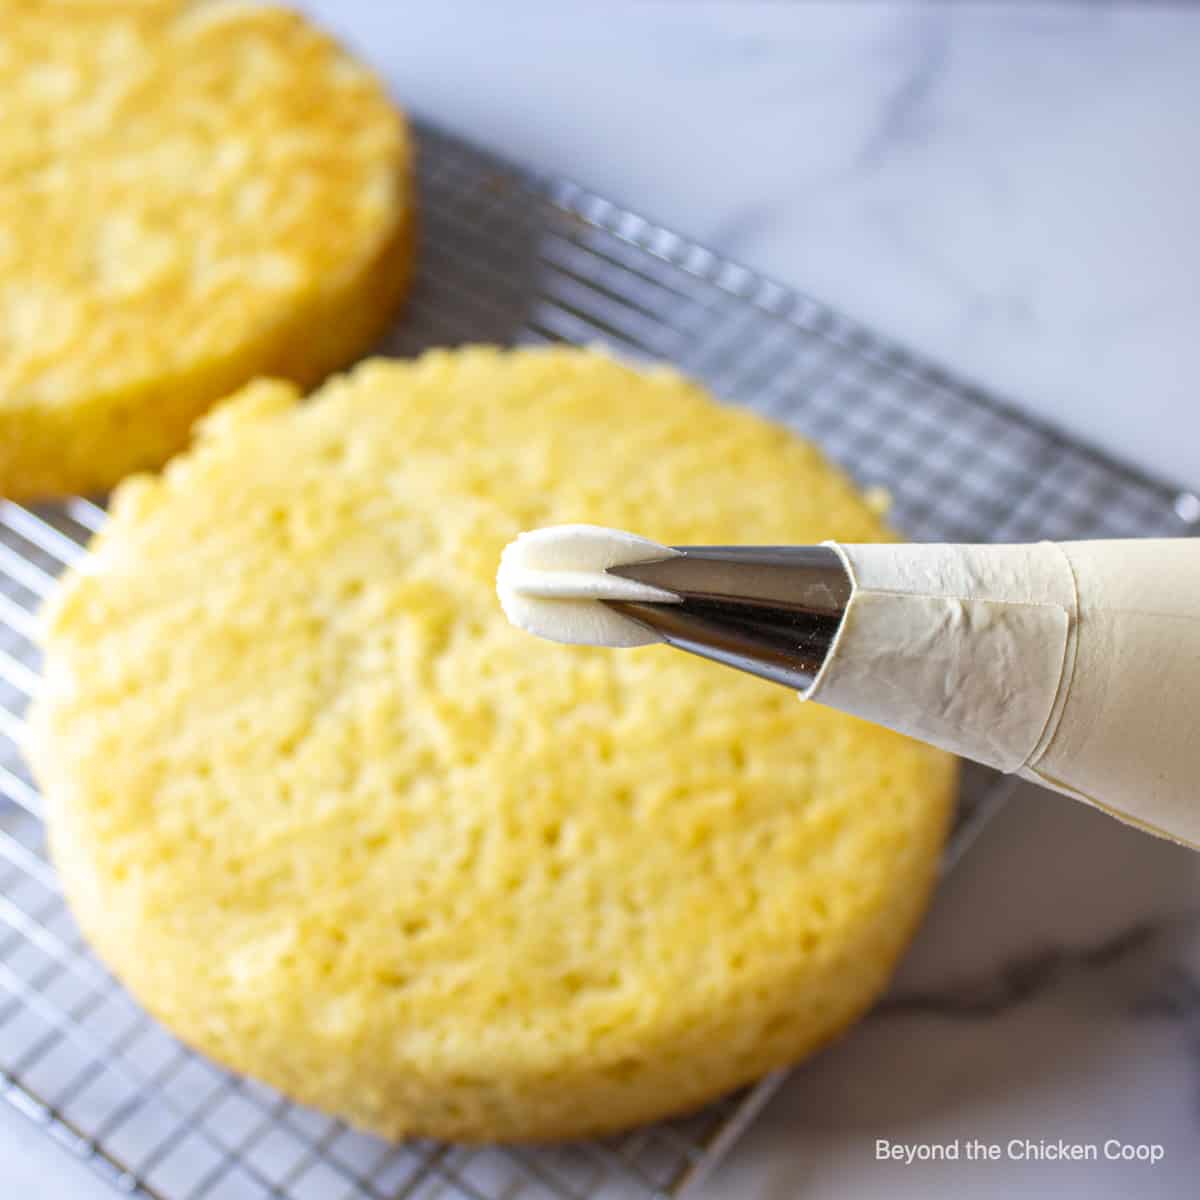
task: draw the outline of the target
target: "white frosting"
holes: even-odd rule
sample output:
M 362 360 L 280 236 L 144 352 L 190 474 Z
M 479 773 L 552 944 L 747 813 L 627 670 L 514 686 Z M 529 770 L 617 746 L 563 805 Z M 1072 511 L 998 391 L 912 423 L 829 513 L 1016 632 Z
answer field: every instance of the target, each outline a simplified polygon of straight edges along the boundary
M 1200 740 L 1195 731 L 1200 709 L 1200 539 L 1178 539 L 1001 546 L 837 546 L 855 587 L 836 643 L 806 697 L 1046 785 L 1153 832 L 1200 847 Z
M 516 626 L 539 637 L 562 643 L 628 647 L 660 641 L 655 631 L 610 609 L 603 601 L 677 603 L 679 598 L 673 593 L 607 573 L 607 568 L 671 557 L 678 552 L 637 535 L 593 525 L 577 524 L 550 527 L 520 534 L 502 553 L 497 579 L 497 593 L 506 616 Z

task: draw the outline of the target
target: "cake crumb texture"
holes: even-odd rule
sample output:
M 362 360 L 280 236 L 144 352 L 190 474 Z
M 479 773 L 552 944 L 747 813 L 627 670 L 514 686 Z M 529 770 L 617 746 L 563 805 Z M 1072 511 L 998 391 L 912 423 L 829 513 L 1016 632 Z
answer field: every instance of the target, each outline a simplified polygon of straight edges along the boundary
M 750 412 L 721 405 L 670 369 L 637 370 L 575 348 L 508 352 L 484 347 L 431 352 L 414 362 L 368 361 L 304 402 L 289 382 L 253 382 L 203 421 L 197 444 L 157 477 L 135 477 L 116 492 L 111 519 L 46 615 L 46 682 L 32 718 L 31 759 L 47 798 L 53 853 L 74 911 L 101 956 L 160 1020 L 213 1058 L 379 1135 L 521 1141 L 595 1135 L 691 1108 L 813 1051 L 857 1018 L 882 990 L 926 903 L 954 799 L 953 759 L 857 719 L 802 703 L 790 691 L 659 646 L 622 651 L 544 644 L 508 626 L 493 592 L 499 552 L 521 530 L 571 521 L 634 529 L 666 544 L 855 542 L 891 536 L 849 481 L 811 446 Z
M 373 76 L 299 16 L 280 9 L 222 2 L 191 5 L 163 0 L 0 0 L 0 496 L 23 498 L 105 490 L 129 472 L 158 466 L 184 446 L 194 419 L 256 374 L 274 374 L 308 386 L 365 351 L 386 326 L 408 285 L 413 241 L 411 149 L 405 123 Z

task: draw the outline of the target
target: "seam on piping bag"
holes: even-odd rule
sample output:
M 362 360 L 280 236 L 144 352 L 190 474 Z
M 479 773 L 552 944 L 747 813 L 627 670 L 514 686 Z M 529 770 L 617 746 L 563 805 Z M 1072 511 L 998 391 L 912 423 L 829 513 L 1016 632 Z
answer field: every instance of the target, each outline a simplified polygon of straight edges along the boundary
M 1060 727 L 1074 679 L 1076 666 L 1079 622 L 1079 596 L 1078 581 L 1071 560 L 1061 545 L 1053 542 L 1043 541 L 1040 545 L 1051 547 L 1057 552 L 1066 566 L 1071 583 L 1071 604 L 1067 612 L 1068 625 L 1059 678 L 1054 697 L 1039 736 L 1023 763 L 1016 769 L 1033 771 L 1048 751 Z
M 1123 823 L 1160 838 L 1193 850 L 1200 850 L 1200 843 L 1193 842 L 1163 828 L 1096 799 L 1089 794 L 1082 791 L 1034 768 L 1024 767 L 1018 772 L 1019 777 L 1088 805 Z

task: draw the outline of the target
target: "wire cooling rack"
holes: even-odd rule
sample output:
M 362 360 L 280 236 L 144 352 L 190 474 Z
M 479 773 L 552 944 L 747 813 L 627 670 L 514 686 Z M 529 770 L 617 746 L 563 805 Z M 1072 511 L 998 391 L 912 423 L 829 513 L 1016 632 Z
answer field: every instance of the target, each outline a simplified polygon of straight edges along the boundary
M 409 311 L 383 349 L 407 355 L 431 345 L 465 342 L 602 342 L 627 355 L 674 361 L 732 402 L 749 404 L 816 440 L 862 483 L 890 491 L 894 524 L 917 540 L 986 540 L 1187 534 L 1200 530 L 1200 499 L 1150 480 L 1021 417 L 988 396 L 830 311 L 568 182 L 545 179 L 514 168 L 429 127 L 421 127 L 423 216 L 421 274 Z M 84 499 L 32 510 L 0 501 L 0 1093 L 125 1192 L 171 1200 L 403 1200 L 525 1200 L 676 1196 L 716 1161 L 770 1095 L 778 1075 L 697 1115 L 601 1143 L 536 1150 L 470 1149 L 424 1144 L 388 1145 L 293 1104 L 262 1086 L 230 1076 L 189 1052 L 144 1015 L 89 954 L 67 912 L 46 855 L 39 799 L 17 753 L 24 709 L 38 679 L 32 615 L 61 571 L 104 520 L 103 510 Z M 960 852 L 1001 799 L 1004 783 L 980 768 L 967 774 L 951 858 Z

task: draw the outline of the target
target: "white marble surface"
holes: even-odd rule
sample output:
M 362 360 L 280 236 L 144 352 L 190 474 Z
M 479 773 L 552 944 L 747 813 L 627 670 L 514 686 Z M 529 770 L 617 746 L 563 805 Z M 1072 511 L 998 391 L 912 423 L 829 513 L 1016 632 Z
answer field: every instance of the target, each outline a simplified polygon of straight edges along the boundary
M 393 7 L 368 0 L 323 0 L 310 4 L 382 66 L 402 100 L 513 157 L 569 176 L 889 332 L 1092 439 L 1200 486 L 1200 439 L 1177 436 L 1200 380 L 1200 125 L 1196 122 L 1200 17 L 1185 6 L 1099 3 L 899 4 L 785 2 L 516 4 L 442 2 L 398 20 Z
M 586 183 L 887 331 L 1053 420 L 1181 482 L 1200 486 L 1200 243 L 1195 214 L 1200 208 L 1200 10 L 1181 6 L 1014 3 L 996 5 L 794 3 L 458 4 L 396 6 L 363 0 L 311 4 L 379 64 L 404 102 L 505 153 Z M 1061 798 L 1026 788 L 947 883 L 884 1008 L 840 1044 L 797 1072 L 703 1192 L 707 1200 L 1048 1196 L 1154 1200 L 1195 1195 L 1200 1151 L 1200 858 L 1122 828 Z M 0 1105 L 0 1197 L 102 1198 L 110 1193 L 16 1115 Z M 1162 1145 L 1160 1163 L 1013 1161 L 1010 1140 Z M 918 1147 L 976 1140 L 1000 1146 L 1001 1162 L 877 1162 L 877 1139 Z

